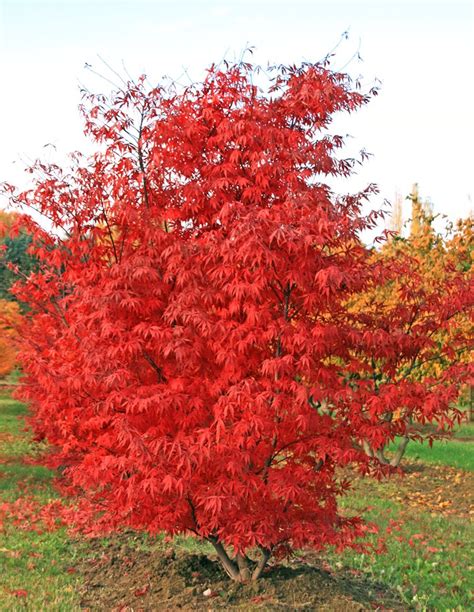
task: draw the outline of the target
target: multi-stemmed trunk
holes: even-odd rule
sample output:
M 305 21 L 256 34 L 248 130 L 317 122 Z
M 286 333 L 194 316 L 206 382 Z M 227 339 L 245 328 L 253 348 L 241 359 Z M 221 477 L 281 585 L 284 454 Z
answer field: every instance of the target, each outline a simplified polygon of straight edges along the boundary
M 219 559 L 224 569 L 231 579 L 237 582 L 245 583 L 258 580 L 263 572 L 271 555 L 271 550 L 259 546 L 260 556 L 258 561 L 254 562 L 246 554 L 237 554 L 232 558 L 230 557 L 222 543 L 215 537 L 210 536 L 208 540 L 214 547 L 217 553 Z
M 393 467 L 398 467 L 405 453 L 408 443 L 410 439 L 408 436 L 404 436 L 401 440 L 393 457 L 391 458 L 387 458 L 384 451 L 387 448 L 373 449 L 366 440 L 363 442 L 363 446 L 364 450 L 368 456 L 377 459 L 381 463 L 385 465 L 389 465 Z

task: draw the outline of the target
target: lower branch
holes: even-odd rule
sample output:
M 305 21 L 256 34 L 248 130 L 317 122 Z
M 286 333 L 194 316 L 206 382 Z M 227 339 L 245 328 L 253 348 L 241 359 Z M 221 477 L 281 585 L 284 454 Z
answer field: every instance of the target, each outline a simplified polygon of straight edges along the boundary
M 245 554 L 237 553 L 234 559 L 231 559 L 221 542 L 214 536 L 210 536 L 206 539 L 214 546 L 219 559 L 224 569 L 230 578 L 237 582 L 245 583 L 251 581 L 257 581 L 261 576 L 271 555 L 271 549 L 266 548 L 259 546 L 260 556 L 253 570 L 253 572 L 250 566 L 254 564 Z
M 378 449 L 373 451 L 373 456 L 381 463 L 385 465 L 387 465 L 391 462 L 385 457 L 384 453 L 383 448 L 382 449 Z

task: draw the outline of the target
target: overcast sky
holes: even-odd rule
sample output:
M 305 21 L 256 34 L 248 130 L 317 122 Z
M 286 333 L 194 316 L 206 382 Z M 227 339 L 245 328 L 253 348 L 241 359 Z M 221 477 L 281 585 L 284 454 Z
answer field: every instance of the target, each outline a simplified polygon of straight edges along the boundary
M 120 72 L 123 63 L 133 76 L 146 72 L 153 82 L 165 74 L 178 78 L 185 71 L 193 78 L 199 78 L 207 65 L 224 57 L 237 59 L 248 44 L 256 48 L 253 59 L 261 64 L 321 59 L 338 43 L 343 32 L 349 30 L 349 38 L 337 48 L 334 68 L 345 67 L 355 76 L 362 74 L 367 85 L 377 78 L 383 82 L 380 95 L 362 111 L 336 124 L 338 132 L 352 134 L 351 147 L 364 147 L 374 155 L 350 185 L 356 189 L 368 182 L 378 182 L 382 195 L 372 203 L 377 207 L 384 197 L 393 201 L 396 190 L 407 196 L 412 183 L 418 181 L 422 196 L 432 199 L 434 210 L 453 218 L 468 215 L 473 206 L 473 81 L 472 77 L 474 28 L 472 3 L 467 0 L 221 0 L 129 1 L 87 0 L 0 0 L 0 116 L 2 121 L 0 155 L 0 178 L 23 186 L 28 183 L 19 160 L 50 155 L 44 144 L 55 143 L 60 155 L 85 146 L 78 111 L 80 82 L 95 90 L 105 91 L 108 87 L 83 68 L 86 62 L 106 73 L 98 54 Z M 362 60 L 350 59 L 359 50 Z

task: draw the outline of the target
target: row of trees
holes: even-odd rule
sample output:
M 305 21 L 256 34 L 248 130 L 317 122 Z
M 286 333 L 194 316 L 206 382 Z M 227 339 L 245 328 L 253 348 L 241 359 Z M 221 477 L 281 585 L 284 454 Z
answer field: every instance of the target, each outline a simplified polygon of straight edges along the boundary
M 472 286 L 473 218 L 461 219 L 456 225 L 448 224 L 444 232 L 436 231 L 434 218 L 430 206 L 420 200 L 416 184 L 409 197 L 411 201 L 411 216 L 408 235 L 404 237 L 400 216 L 395 209 L 394 220 L 399 220 L 392 235 L 380 249 L 373 252 L 373 257 L 385 266 L 393 267 L 393 276 L 370 292 L 359 295 L 354 307 L 367 314 L 373 309 L 380 320 L 385 319 L 387 329 L 398 329 L 402 332 L 401 343 L 409 336 L 415 351 L 399 360 L 388 376 L 377 360 L 371 360 L 371 376 L 378 381 L 390 381 L 396 385 L 407 380 L 437 389 L 444 377 L 455 378 L 457 369 L 464 371 L 472 357 L 473 342 L 472 331 Z M 395 406 L 382 417 L 396 423 L 397 435 L 401 438 L 397 452 L 388 460 L 382 447 L 375 449 L 364 443 L 367 452 L 382 462 L 398 466 L 410 439 L 422 440 L 425 436 L 431 441 L 451 428 L 449 410 L 444 414 L 448 419 L 426 417 L 422 410 L 429 411 L 429 406 L 425 404 L 424 409 L 412 412 L 405 406 Z M 438 428 L 423 429 L 422 425 L 434 421 Z
M 151 532 L 188 533 L 210 541 L 232 580 L 259 579 L 272 553 L 278 557 L 298 547 L 358 546 L 367 529 L 361 518 L 341 515 L 336 499 L 350 487 L 338 468 L 353 465 L 362 473 L 376 476 L 389 470 L 384 448 L 399 435 L 404 441 L 420 435 L 414 424 L 433 423 L 447 432 L 462 416 L 454 406 L 460 385 L 468 379 L 469 324 L 472 290 L 464 241 L 472 227 L 456 229 L 447 243 L 434 232 L 430 218 L 420 212 L 416 238 L 390 237 L 379 250 L 367 249 L 360 233 L 377 225 L 379 213 L 362 214 L 362 205 L 377 190 L 371 185 L 362 193 L 338 196 L 328 186 L 332 176 L 348 176 L 357 160 L 338 158 L 344 139 L 328 131 L 335 112 L 353 112 L 369 100 L 346 75 L 332 72 L 327 65 L 277 66 L 265 92 L 255 86 L 257 68 L 247 63 L 210 68 L 204 81 L 179 91 L 172 85 L 146 89 L 144 78 L 109 96 L 88 96 L 84 111 L 86 131 L 97 144 L 97 153 L 89 159 L 75 154 L 70 170 L 38 163 L 33 169 L 34 189 L 20 194 L 6 184 L 14 204 L 33 209 L 50 220 L 53 228 L 49 233 L 27 216 L 20 221 L 33 237 L 32 250 L 39 267 L 13 288 L 17 299 L 28 305 L 22 330 L 23 397 L 30 402 L 35 433 L 51 442 L 50 465 L 62 465 L 62 487 L 78 499 L 71 517 L 77 527 L 101 532 L 126 526 Z

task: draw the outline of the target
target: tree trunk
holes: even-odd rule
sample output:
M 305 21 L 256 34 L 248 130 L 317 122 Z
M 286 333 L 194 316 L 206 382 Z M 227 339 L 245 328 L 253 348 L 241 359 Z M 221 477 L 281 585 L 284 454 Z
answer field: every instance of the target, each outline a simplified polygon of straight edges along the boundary
M 224 569 L 231 579 L 238 582 L 241 582 L 240 577 L 240 572 L 238 566 L 231 560 L 222 544 L 215 537 L 209 537 L 208 539 L 212 544 L 216 551 L 220 561 Z
M 408 436 L 404 436 L 401 440 L 394 455 L 392 459 L 388 459 L 385 455 L 384 448 L 375 450 L 372 448 L 366 440 L 362 441 L 362 445 L 365 453 L 371 458 L 375 458 L 381 463 L 385 465 L 389 465 L 393 467 L 398 467 L 405 453 L 408 443 L 410 439 Z
M 390 464 L 393 467 L 398 467 L 404 455 L 409 441 L 409 437 L 405 436 L 404 436 L 401 441 L 393 458 L 391 459 Z
M 250 581 L 251 577 L 251 573 L 249 565 L 249 560 L 247 556 L 238 554 L 236 556 L 237 565 L 239 569 L 240 578 L 242 582 L 246 582 Z
M 375 458 L 377 458 L 381 464 L 387 465 L 390 463 L 388 459 L 385 457 L 384 453 L 384 449 L 382 448 L 383 449 L 378 449 L 374 451 L 373 451 Z
M 234 581 L 244 583 L 258 580 L 261 576 L 271 555 L 271 550 L 259 547 L 260 553 L 260 557 L 253 570 L 251 568 L 252 561 L 245 555 L 241 554 L 237 554 L 234 559 L 230 557 L 221 542 L 215 537 L 207 537 L 209 542 L 213 545 L 217 553 L 219 559 L 224 569 L 230 578 Z
M 266 566 L 269 559 L 271 555 L 271 550 L 263 548 L 264 547 L 259 547 L 260 552 L 261 556 L 256 566 L 252 575 L 252 580 L 254 581 L 258 580 Z
M 364 441 L 363 439 L 362 444 L 364 451 L 367 455 L 368 456 L 372 458 L 374 455 L 373 451 L 369 444 L 365 439 Z

